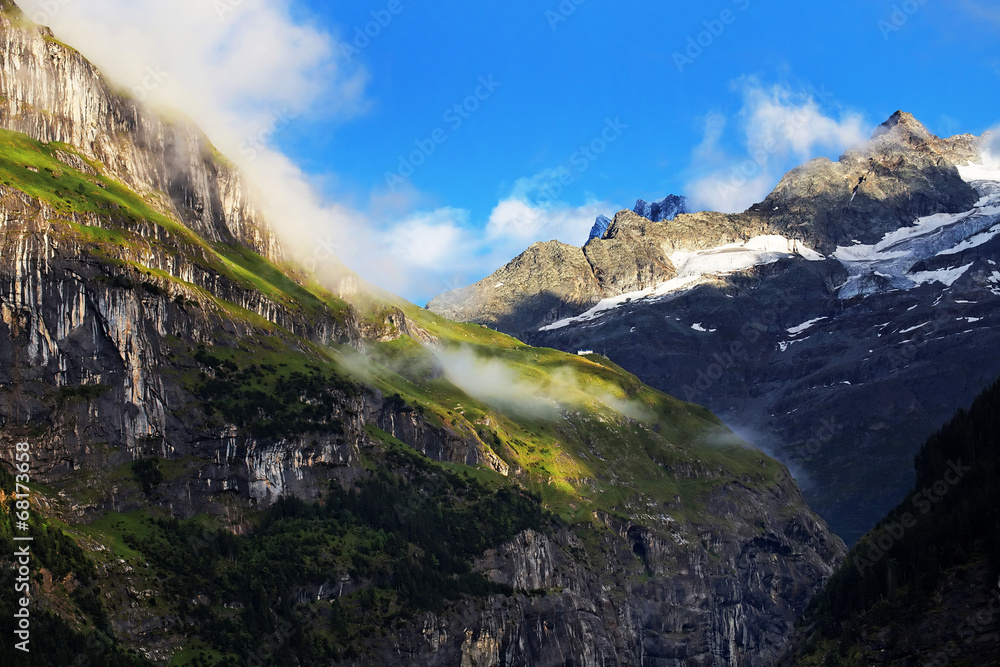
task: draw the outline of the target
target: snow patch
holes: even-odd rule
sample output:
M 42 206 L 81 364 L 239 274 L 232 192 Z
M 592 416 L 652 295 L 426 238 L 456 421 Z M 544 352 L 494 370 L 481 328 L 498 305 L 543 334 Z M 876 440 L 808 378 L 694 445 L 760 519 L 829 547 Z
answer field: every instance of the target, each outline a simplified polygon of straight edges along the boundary
M 761 265 L 772 263 L 788 257 L 800 256 L 810 261 L 822 261 L 825 257 L 796 240 L 791 240 L 779 235 L 766 235 L 752 238 L 746 242 L 729 244 L 711 249 L 692 252 L 676 251 L 669 257 L 677 269 L 677 274 L 680 278 L 697 275 L 730 273 Z
M 972 267 L 974 263 L 970 263 L 964 266 L 951 269 L 945 269 L 933 271 L 916 272 L 908 275 L 917 285 L 933 282 L 938 282 L 948 287 L 950 287 Z
M 818 317 L 820 318 L 813 319 L 791 328 L 787 329 L 788 333 L 794 336 L 796 336 L 810 328 L 817 323 L 829 318 L 826 317 Z
M 840 299 L 845 299 L 893 290 L 908 290 L 928 282 L 938 281 L 949 286 L 963 274 L 969 267 L 947 269 L 941 271 L 910 273 L 910 269 L 921 261 L 938 255 L 952 254 L 984 244 L 1000 232 L 1000 190 L 994 194 L 985 196 L 978 207 L 970 211 L 956 214 L 936 214 L 918 219 L 915 224 L 886 234 L 881 241 L 872 245 L 839 246 L 832 255 L 849 271 L 849 278 L 839 290 Z
M 825 257 L 796 240 L 791 240 L 779 235 L 766 235 L 752 238 L 745 242 L 729 244 L 711 249 L 691 252 L 676 251 L 669 257 L 677 270 L 677 277 L 649 288 L 604 299 L 589 310 L 577 316 L 563 319 L 539 329 L 541 331 L 552 331 L 574 324 L 592 321 L 629 302 L 662 297 L 692 288 L 707 281 L 712 276 L 724 275 L 756 266 L 772 263 L 790 257 L 800 256 L 809 261 L 823 261 Z
M 959 174 L 966 182 L 983 181 L 996 181 L 1000 182 L 1000 160 L 994 160 L 990 155 L 983 155 L 984 163 L 980 164 L 971 164 L 958 167 Z
M 577 316 L 563 319 L 546 326 L 540 328 L 539 331 L 550 331 L 560 329 L 570 325 L 594 320 L 600 318 L 609 311 L 616 309 L 630 302 L 648 298 L 658 297 L 692 288 L 700 282 L 701 276 L 694 276 L 685 278 L 676 278 L 643 290 L 627 293 L 604 299 L 590 309 Z
M 912 327 L 900 331 L 897 333 L 903 334 L 910 333 L 930 324 L 930 322 L 925 322 L 925 323 Z
M 790 346 L 794 344 L 803 342 L 809 339 L 810 337 L 809 337 L 787 341 L 782 341 L 778 343 L 779 350 L 784 353 Z
M 996 225 L 985 232 L 976 235 L 962 242 L 951 248 L 939 252 L 938 255 L 945 255 L 956 254 L 982 245 L 988 242 L 1000 234 L 1000 225 Z

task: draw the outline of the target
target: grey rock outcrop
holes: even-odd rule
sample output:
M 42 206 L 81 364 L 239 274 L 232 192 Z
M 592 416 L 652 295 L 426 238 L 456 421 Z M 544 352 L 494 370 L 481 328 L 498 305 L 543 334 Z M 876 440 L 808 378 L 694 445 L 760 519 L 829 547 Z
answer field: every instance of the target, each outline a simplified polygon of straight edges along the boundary
M 689 207 L 689 203 L 686 197 L 674 195 L 669 195 L 661 200 L 653 202 L 648 202 L 642 199 L 639 199 L 633 209 L 633 212 L 648 219 L 653 222 L 671 221 L 678 215 L 685 213 L 690 213 Z

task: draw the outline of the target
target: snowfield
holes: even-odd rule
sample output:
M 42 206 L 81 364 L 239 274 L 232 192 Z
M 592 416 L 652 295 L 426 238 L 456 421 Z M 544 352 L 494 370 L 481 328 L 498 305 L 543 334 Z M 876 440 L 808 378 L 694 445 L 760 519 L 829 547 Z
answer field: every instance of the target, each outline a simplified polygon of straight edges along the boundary
M 745 242 L 729 244 L 710 249 L 691 252 L 674 251 L 669 258 L 677 270 L 677 277 L 650 288 L 605 299 L 579 316 L 564 319 L 540 328 L 540 332 L 555 330 L 577 323 L 591 321 L 629 302 L 662 297 L 688 289 L 705 282 L 709 277 L 725 275 L 760 265 L 769 264 L 787 258 L 799 256 L 811 261 L 822 261 L 824 257 L 800 242 L 791 240 L 779 235 L 766 235 L 752 238 Z
M 874 245 L 856 244 L 838 247 L 831 257 L 839 261 L 847 268 L 849 276 L 838 292 L 841 299 L 893 290 L 908 290 L 924 284 L 935 283 L 950 287 L 970 269 L 972 264 L 931 271 L 911 272 L 912 268 L 921 261 L 937 256 L 954 255 L 987 243 L 1000 234 L 1000 159 L 984 154 L 983 163 L 958 167 L 962 178 L 976 187 L 982 197 L 972 210 L 956 214 L 937 214 L 918 219 L 913 225 L 890 232 Z M 632 301 L 653 301 L 690 289 L 713 278 L 794 257 L 801 257 L 809 261 L 821 261 L 827 258 L 798 241 L 778 235 L 762 235 L 746 241 L 703 250 L 674 252 L 669 258 L 678 271 L 675 278 L 646 289 L 605 299 L 578 316 L 564 319 L 540 328 L 539 331 L 552 331 L 574 324 L 590 322 Z M 788 330 L 789 335 L 797 336 L 821 320 L 813 320 Z
M 986 243 L 1000 233 L 1000 164 L 987 163 L 960 167 L 959 171 L 964 180 L 975 184 L 982 196 L 972 210 L 956 214 L 937 214 L 918 219 L 913 225 L 886 234 L 881 241 L 873 245 L 840 246 L 832 255 L 848 269 L 849 277 L 840 290 L 839 297 L 845 299 L 890 290 L 908 290 L 923 284 L 937 282 L 949 288 L 971 268 L 972 264 L 933 271 L 911 272 L 911 268 L 919 262 L 937 256 L 953 255 Z

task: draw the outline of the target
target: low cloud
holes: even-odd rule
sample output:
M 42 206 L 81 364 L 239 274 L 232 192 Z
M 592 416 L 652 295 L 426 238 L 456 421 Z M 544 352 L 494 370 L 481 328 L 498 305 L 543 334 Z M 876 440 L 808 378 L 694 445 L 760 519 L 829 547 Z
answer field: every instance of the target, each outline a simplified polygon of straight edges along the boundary
M 231 158 L 238 159 L 242 143 L 274 124 L 275 118 L 323 109 L 323 114 L 331 119 L 346 119 L 366 109 L 365 88 L 366 72 L 343 61 L 337 41 L 324 31 L 291 15 L 288 3 L 274 0 L 86 0 L 17 0 L 28 17 L 47 26 L 97 64 L 110 79 L 143 100 L 177 109 L 196 121 Z
M 486 226 L 486 239 L 489 244 L 515 245 L 521 249 L 537 241 L 557 240 L 574 245 L 583 245 L 597 217 L 602 214 L 613 213 L 611 205 L 605 202 L 590 203 L 575 207 L 561 202 L 540 206 L 518 197 L 510 197 L 500 202 L 491 213 Z
M 439 361 L 447 379 L 471 397 L 490 407 L 519 415 L 543 419 L 557 419 L 567 407 L 596 402 L 623 416 L 637 420 L 648 420 L 652 418 L 650 411 L 638 403 L 595 388 L 581 379 L 580 375 L 568 367 L 548 371 L 543 379 L 528 378 L 515 367 L 499 359 L 480 357 L 472 347 L 432 351 Z
M 836 153 L 864 144 L 871 133 L 871 127 L 860 114 L 843 110 L 836 118 L 823 111 L 823 103 L 830 95 L 821 91 L 796 91 L 785 85 L 764 86 L 756 78 L 744 78 L 733 85 L 744 101 L 741 109 L 732 119 L 714 112 L 705 119 L 703 130 L 704 138 L 692 155 L 692 169 L 696 175 L 686 187 L 695 208 L 738 213 L 764 198 L 787 170 L 819 154 Z M 743 152 L 735 153 L 722 147 L 729 128 L 734 128 L 735 143 Z
M 579 246 L 585 242 L 597 216 L 613 210 L 610 204 L 593 202 L 576 207 L 559 201 L 533 202 L 526 194 L 522 178 L 515 186 L 509 196 L 498 202 L 485 221 L 474 221 L 470 212 L 461 209 L 447 208 L 415 213 L 384 229 L 380 235 L 392 258 L 393 268 L 383 272 L 383 287 L 402 294 L 423 293 L 429 297 L 479 280 L 487 273 L 505 264 L 535 242 L 555 240 Z
M 982 151 L 984 163 L 992 165 L 1000 165 L 1000 124 L 985 132 L 982 139 Z
M 366 93 L 367 74 L 356 58 L 349 58 L 337 38 L 291 12 L 291 4 L 283 0 L 18 0 L 27 17 L 51 27 L 61 39 L 77 47 L 113 81 L 144 102 L 178 110 L 202 127 L 215 145 L 247 174 L 272 224 L 288 250 L 308 267 L 327 277 L 339 274 L 343 263 L 374 284 L 419 302 L 478 279 L 537 241 L 554 239 L 582 245 L 596 216 L 609 209 L 596 203 L 575 207 L 554 200 L 539 202 L 526 197 L 529 179 L 522 179 L 485 219 L 474 220 L 471 212 L 447 207 L 429 209 L 420 206 L 425 198 L 411 187 L 391 194 L 375 191 L 364 201 L 342 204 L 321 196 L 316 176 L 304 172 L 294 161 L 274 148 L 273 138 L 298 118 L 321 119 L 334 129 L 370 108 Z M 322 177 L 336 180 L 334 173 Z

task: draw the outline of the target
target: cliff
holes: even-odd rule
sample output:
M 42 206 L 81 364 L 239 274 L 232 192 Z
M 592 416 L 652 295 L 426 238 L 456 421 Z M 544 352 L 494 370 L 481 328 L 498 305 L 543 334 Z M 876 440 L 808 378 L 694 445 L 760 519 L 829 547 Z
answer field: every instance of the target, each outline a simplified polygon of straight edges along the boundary
M 57 142 L 73 145 L 84 158 L 100 163 L 108 175 L 121 181 L 141 195 L 151 199 L 209 242 L 236 242 L 275 262 L 281 259 L 278 242 L 254 202 L 239 172 L 222 158 L 199 129 L 183 121 L 167 121 L 127 94 L 115 90 L 79 52 L 59 42 L 47 28 L 29 24 L 16 10 L 7 9 L 0 18 L 0 94 L 6 102 L 0 111 L 0 127 L 20 132 L 46 143 Z M 85 161 L 77 158 L 72 166 L 86 170 Z

